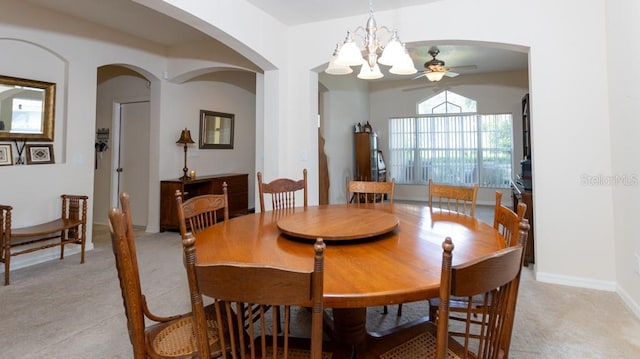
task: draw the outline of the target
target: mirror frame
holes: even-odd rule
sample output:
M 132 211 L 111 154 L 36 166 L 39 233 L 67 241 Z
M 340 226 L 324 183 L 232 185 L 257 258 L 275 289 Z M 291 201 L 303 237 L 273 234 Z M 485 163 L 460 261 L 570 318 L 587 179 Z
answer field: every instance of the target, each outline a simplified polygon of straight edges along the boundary
M 0 140 L 28 140 L 35 141 L 52 142 L 54 138 L 54 125 L 55 103 L 55 91 L 56 87 L 55 83 L 44 82 L 40 81 L 4 76 L 0 75 L 0 84 L 37 88 L 44 89 L 43 122 L 42 133 L 16 133 L 0 131 Z
M 233 149 L 234 139 L 234 123 L 235 115 L 226 113 L 217 112 L 204 110 L 200 110 L 199 142 L 199 149 Z M 227 130 L 229 133 L 229 138 L 227 142 L 219 142 L 214 138 L 210 138 L 208 135 L 208 120 L 215 117 L 225 120 L 223 124 L 224 128 L 221 130 Z M 216 129 L 214 130 L 217 131 L 221 129 Z

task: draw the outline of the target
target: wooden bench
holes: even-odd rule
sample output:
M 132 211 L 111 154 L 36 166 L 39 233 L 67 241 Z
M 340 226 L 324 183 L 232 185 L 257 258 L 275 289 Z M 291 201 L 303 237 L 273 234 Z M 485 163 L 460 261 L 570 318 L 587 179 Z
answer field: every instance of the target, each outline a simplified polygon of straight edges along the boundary
M 0 205 L 0 227 L 2 231 L 0 238 L 0 262 L 4 262 L 5 268 L 5 286 L 10 284 L 10 257 L 56 246 L 61 246 L 60 260 L 64 258 L 64 245 L 72 243 L 81 245 L 81 263 L 84 263 L 85 255 L 87 202 L 89 196 L 61 194 L 62 202 L 61 217 L 48 222 L 21 228 L 11 228 L 11 215 L 12 207 L 7 205 Z M 34 245 L 13 252 L 12 249 L 30 244 Z M 52 242 L 48 240 L 60 238 L 60 241 Z

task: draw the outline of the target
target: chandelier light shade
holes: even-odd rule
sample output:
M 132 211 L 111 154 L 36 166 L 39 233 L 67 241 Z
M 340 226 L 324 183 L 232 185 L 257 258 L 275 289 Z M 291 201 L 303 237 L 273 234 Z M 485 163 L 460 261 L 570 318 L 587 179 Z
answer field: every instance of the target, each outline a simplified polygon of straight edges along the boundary
M 188 170 L 187 165 L 187 149 L 189 144 L 191 144 L 195 143 L 191 137 L 190 131 L 186 128 L 182 130 L 179 138 L 176 142 L 176 144 L 183 144 L 184 146 L 184 161 L 183 176 L 179 178 L 182 180 L 189 180 L 190 178 L 187 174 Z
M 328 66 L 325 72 L 329 74 L 336 75 L 340 75 L 349 74 L 353 72 L 352 68 L 350 66 L 346 65 L 338 65 L 336 62 L 337 57 L 339 49 L 339 45 L 337 45 L 336 49 L 335 49 Z
M 358 78 L 363 79 L 375 79 L 382 78 L 383 76 L 377 63 L 376 63 L 373 68 L 373 69 L 368 66 L 367 64 L 363 64 L 360 72 L 357 76 Z
M 446 71 L 430 71 L 432 72 L 427 72 L 425 73 L 425 77 L 429 80 L 433 82 L 435 82 L 439 81 L 443 78 L 446 73 Z
M 329 64 L 325 71 L 327 74 L 340 75 L 352 73 L 351 66 L 362 66 L 357 77 L 363 79 L 378 79 L 384 76 L 380 70 L 379 64 L 391 66 L 390 72 L 394 74 L 403 75 L 415 74 L 417 71 L 404 45 L 400 42 L 397 31 L 390 31 L 386 26 L 378 27 L 374 18 L 373 11 L 370 3 L 370 14 L 365 28 L 360 26 L 353 31 L 348 31 L 345 39 L 342 45 L 338 44 Z M 383 43 L 382 36 L 389 38 Z

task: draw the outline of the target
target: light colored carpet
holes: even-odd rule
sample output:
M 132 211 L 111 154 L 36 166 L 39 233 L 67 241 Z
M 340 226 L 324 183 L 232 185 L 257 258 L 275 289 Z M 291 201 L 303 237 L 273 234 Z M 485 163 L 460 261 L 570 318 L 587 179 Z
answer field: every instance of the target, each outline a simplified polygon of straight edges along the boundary
M 94 236 L 95 250 L 88 252 L 85 264 L 80 265 L 78 255 L 67 256 L 63 261 L 56 260 L 11 272 L 12 285 L 0 288 L 0 358 L 131 358 L 132 354 L 128 336 L 118 280 L 106 227 L 95 226 Z M 531 271 L 526 269 L 523 274 L 512 344 L 511 358 L 640 358 L 640 322 L 614 293 L 540 283 L 533 280 Z M 186 277 L 182 261 L 182 249 L 178 233 L 165 232 L 158 234 L 138 233 L 137 248 L 142 285 L 152 311 L 160 315 L 168 315 L 190 311 Z M 403 317 L 396 317 L 396 306 L 390 306 L 388 315 L 382 315 L 382 307 L 370 308 L 368 314 L 368 329 L 375 330 L 392 327 L 427 313 L 426 301 L 405 305 Z

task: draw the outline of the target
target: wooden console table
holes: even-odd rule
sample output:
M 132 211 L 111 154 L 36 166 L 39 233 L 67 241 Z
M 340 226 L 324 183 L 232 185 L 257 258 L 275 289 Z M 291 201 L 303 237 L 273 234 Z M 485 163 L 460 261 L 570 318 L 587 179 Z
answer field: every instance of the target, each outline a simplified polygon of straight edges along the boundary
M 10 285 L 10 258 L 14 256 L 57 246 L 61 246 L 60 259 L 64 259 L 64 245 L 72 243 L 81 245 L 81 264 L 85 261 L 86 228 L 87 206 L 88 196 L 63 194 L 61 196 L 62 202 L 60 218 L 48 222 L 20 228 L 12 228 L 11 206 L 5 205 L 0 205 L 0 262 L 4 262 L 5 268 L 5 285 Z M 17 251 L 11 250 L 21 246 L 25 249 Z M 59 237 L 59 241 L 48 241 Z
M 195 179 L 185 180 L 178 179 L 166 180 L 161 181 L 160 206 L 160 231 L 170 230 L 179 231 L 179 226 L 175 194 L 176 190 L 180 190 L 184 195 L 184 200 L 200 195 L 207 194 L 222 194 L 222 186 L 225 181 L 227 184 L 229 207 L 229 213 L 230 217 L 248 214 L 248 174 L 242 174 L 230 173 L 224 174 L 196 177 Z

